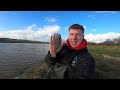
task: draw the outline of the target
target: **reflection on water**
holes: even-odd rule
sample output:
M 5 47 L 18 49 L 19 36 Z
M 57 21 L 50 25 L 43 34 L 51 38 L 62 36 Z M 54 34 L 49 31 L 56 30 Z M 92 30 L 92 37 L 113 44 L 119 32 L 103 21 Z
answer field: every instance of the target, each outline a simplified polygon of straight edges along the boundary
M 36 44 L 32 43 L 0 43 L 0 79 L 8 79 L 15 78 L 15 77 L 20 75 L 21 74 L 26 70 L 35 64 L 41 61 L 42 59 L 43 61 L 43 59 L 47 53 L 49 49 L 48 44 L 38 44 L 34 43 Z

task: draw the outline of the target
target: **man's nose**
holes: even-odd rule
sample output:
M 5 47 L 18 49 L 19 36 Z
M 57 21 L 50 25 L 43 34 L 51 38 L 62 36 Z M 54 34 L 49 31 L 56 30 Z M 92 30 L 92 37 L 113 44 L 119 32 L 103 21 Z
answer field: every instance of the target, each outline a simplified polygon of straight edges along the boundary
M 73 35 L 73 39 L 77 39 L 77 35 Z

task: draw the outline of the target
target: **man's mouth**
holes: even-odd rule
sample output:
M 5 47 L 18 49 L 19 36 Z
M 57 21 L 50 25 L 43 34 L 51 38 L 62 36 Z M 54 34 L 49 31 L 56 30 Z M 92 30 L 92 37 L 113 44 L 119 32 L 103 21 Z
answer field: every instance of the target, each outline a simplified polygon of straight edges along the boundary
M 77 41 L 72 41 L 72 44 L 75 45 L 77 44 Z

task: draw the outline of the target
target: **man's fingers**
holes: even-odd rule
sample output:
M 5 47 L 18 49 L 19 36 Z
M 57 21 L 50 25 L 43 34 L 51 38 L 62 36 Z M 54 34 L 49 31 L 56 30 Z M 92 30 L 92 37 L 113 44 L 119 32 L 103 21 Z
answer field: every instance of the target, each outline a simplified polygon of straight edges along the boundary
M 52 36 L 50 36 L 50 43 L 52 40 Z
M 63 40 L 62 42 L 61 40 L 61 45 L 57 50 L 57 52 L 59 52 L 63 46 L 64 44 Z
M 61 48 L 64 44 L 64 41 L 62 41 L 61 46 Z
M 60 34 L 56 33 L 55 32 L 54 37 L 56 37 Z
M 61 35 L 59 33 L 59 38 L 61 41 Z
M 50 43 L 49 45 L 50 53 L 54 52 L 53 51 L 52 47 L 53 41 L 53 36 L 50 37 Z
M 50 51 L 52 52 L 56 52 L 57 51 L 58 52 L 60 50 L 64 43 L 62 42 L 61 35 L 57 33 L 54 34 L 54 35 L 50 37 Z
M 52 45 L 53 36 L 51 36 L 50 39 L 50 45 Z
M 54 34 L 54 39 L 56 36 L 56 34 Z

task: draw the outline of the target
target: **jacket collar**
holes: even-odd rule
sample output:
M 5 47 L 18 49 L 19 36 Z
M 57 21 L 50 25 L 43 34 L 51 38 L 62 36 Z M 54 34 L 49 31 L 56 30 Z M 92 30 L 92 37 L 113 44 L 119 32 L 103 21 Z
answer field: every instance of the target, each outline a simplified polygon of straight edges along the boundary
M 75 50 L 79 50 L 84 48 L 87 47 L 87 42 L 84 38 L 83 41 L 83 42 L 77 46 L 73 48 L 71 46 L 67 38 L 66 43 L 66 45 L 70 48 L 74 49 Z

